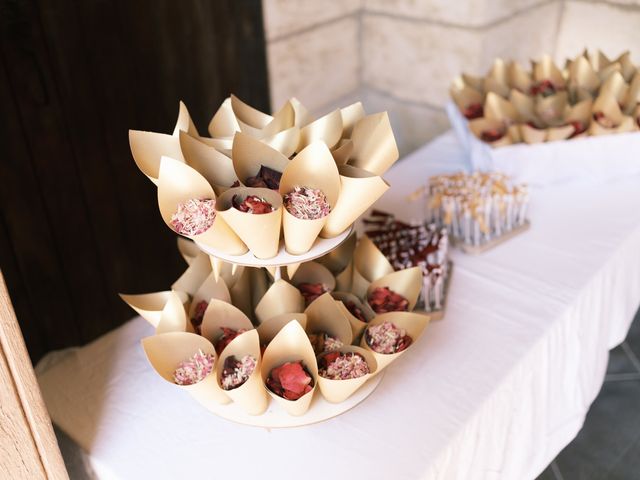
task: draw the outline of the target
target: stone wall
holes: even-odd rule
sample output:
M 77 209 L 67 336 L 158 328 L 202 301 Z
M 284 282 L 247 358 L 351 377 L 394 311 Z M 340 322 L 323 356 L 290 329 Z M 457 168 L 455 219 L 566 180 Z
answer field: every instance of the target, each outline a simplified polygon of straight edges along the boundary
M 607 55 L 616 56 L 624 50 L 640 45 L 640 0 L 577 1 L 561 0 L 368 0 L 263 0 L 272 106 L 277 109 L 290 95 L 296 96 L 315 113 L 324 113 L 338 105 L 361 99 L 368 111 L 389 110 L 401 153 L 407 153 L 449 128 L 444 108 L 448 98 L 448 86 L 453 77 L 463 71 L 473 74 L 483 74 L 497 56 L 525 62 L 549 52 L 558 59 L 576 55 L 586 47 L 591 49 L 602 48 Z

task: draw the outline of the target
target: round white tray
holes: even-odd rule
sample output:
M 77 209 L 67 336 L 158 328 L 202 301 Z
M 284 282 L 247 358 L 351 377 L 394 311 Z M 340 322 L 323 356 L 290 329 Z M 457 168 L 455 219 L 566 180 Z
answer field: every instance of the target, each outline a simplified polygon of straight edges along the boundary
M 335 404 L 326 401 L 317 387 L 309 410 L 302 416 L 291 416 L 276 402 L 271 400 L 267 409 L 262 415 L 252 416 L 243 411 L 238 404 L 232 403 L 226 405 L 210 404 L 207 408 L 214 413 L 226 419 L 241 424 L 269 428 L 283 428 L 303 426 L 324 421 L 337 416 L 353 408 L 367 398 L 376 388 L 384 376 L 384 371 L 371 378 L 350 397 L 343 402 Z
M 277 255 L 269 259 L 259 259 L 255 257 L 251 251 L 241 255 L 230 255 L 208 246 L 197 243 L 198 247 L 206 253 L 227 262 L 243 266 L 260 267 L 274 267 L 283 266 L 311 261 L 324 255 L 330 252 L 342 244 L 348 237 L 353 229 L 353 224 L 341 234 L 333 238 L 326 239 L 318 237 L 311 249 L 307 253 L 300 255 L 294 255 L 287 252 L 285 248 L 284 241 L 281 240 L 279 250 Z

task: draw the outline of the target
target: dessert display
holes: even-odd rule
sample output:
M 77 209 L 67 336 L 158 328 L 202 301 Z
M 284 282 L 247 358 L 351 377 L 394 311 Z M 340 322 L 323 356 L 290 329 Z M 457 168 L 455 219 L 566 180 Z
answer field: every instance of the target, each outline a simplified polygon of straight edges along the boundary
M 171 221 L 172 225 L 176 232 L 188 236 L 193 236 L 201 234 L 208 230 L 212 226 L 215 219 L 215 200 L 211 199 L 190 199 L 179 204 L 176 213 L 172 214 Z
M 318 360 L 319 368 L 318 372 L 321 377 L 331 380 L 346 380 L 358 378 L 371 373 L 369 366 L 366 360 L 361 354 L 353 352 L 348 352 L 332 351 L 320 356 Z
M 318 355 L 322 353 L 327 352 L 338 350 L 344 346 L 343 342 L 337 338 L 334 337 L 325 332 L 321 332 L 317 333 L 309 333 L 308 336 L 312 346 L 315 354 Z
M 181 362 L 180 363 L 173 374 L 174 382 L 178 385 L 182 386 L 195 384 L 201 381 L 212 372 L 215 358 L 212 354 L 205 354 L 202 350 L 198 350 L 193 356 Z
M 378 314 L 399 311 L 407 311 L 409 306 L 408 300 L 401 295 L 393 291 L 387 287 L 376 287 L 367 299 L 374 312 Z
M 217 339 L 214 345 L 217 354 L 220 355 L 226 346 L 233 340 L 238 336 L 246 331 L 245 329 L 239 329 L 237 330 L 226 327 L 221 327 L 223 332 L 221 336 Z
M 469 129 L 480 140 L 494 147 L 499 147 L 516 143 L 526 143 L 531 144 L 605 134 L 631 132 L 639 130 L 637 106 L 640 99 L 640 73 L 627 52 L 612 60 L 600 52 L 592 56 L 586 51 L 575 58 L 566 60 L 564 68 L 559 68 L 548 55 L 533 63 L 531 69 L 527 70 L 517 63 L 497 59 L 485 77 L 477 78 L 464 74 L 454 80 L 450 89 L 450 93 L 459 111 L 469 123 Z
M 255 358 L 250 355 L 244 355 L 241 359 L 237 359 L 233 354 L 225 359 L 221 377 L 221 385 L 224 390 L 232 390 L 241 386 L 247 381 L 255 369 L 257 363 Z
M 314 384 L 313 378 L 304 365 L 302 361 L 287 362 L 271 370 L 266 382 L 267 387 L 275 394 L 287 400 L 296 401 L 306 394 L 312 391 Z
M 385 354 L 392 354 L 401 352 L 407 349 L 412 344 L 412 338 L 408 335 L 404 329 L 399 328 L 391 322 L 386 321 L 380 324 L 369 326 L 365 331 L 365 337 L 367 345 L 376 353 Z
M 234 208 L 242 212 L 253 214 L 262 214 L 274 212 L 274 208 L 266 199 L 253 195 L 248 195 L 243 199 L 238 195 L 234 195 L 232 199 L 232 204 Z
M 455 241 L 463 246 L 478 247 L 485 245 L 492 245 L 506 235 L 521 231 L 528 226 L 527 216 L 529 201 L 529 190 L 526 184 L 513 183 L 506 175 L 498 173 L 483 173 L 477 172 L 472 174 L 463 173 L 431 177 L 426 187 L 416 194 L 426 198 L 427 208 L 427 220 L 444 226 Z

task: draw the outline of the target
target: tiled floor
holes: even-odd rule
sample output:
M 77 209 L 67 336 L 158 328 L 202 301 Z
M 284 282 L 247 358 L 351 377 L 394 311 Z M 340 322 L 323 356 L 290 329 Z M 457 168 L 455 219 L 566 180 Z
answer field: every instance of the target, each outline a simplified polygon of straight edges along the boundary
M 640 311 L 635 319 L 625 342 L 611 351 L 607 373 L 603 387 L 588 413 L 584 426 L 574 441 L 567 446 L 537 480 L 640 480 Z

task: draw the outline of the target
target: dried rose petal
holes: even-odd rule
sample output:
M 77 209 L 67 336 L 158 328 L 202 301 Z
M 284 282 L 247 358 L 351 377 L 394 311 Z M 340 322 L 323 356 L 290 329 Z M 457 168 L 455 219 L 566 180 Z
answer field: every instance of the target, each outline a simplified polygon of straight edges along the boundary
M 268 167 L 262 165 L 257 175 L 253 177 L 249 177 L 245 183 L 248 187 L 263 188 L 268 188 L 272 190 L 278 190 L 281 177 L 282 173 Z
M 502 129 L 490 129 L 488 130 L 482 131 L 481 136 L 481 140 L 487 142 L 491 143 L 496 141 L 500 139 L 505 135 L 506 131 Z
M 226 358 L 223 367 L 221 378 L 222 388 L 225 390 L 231 390 L 239 387 L 245 383 L 254 371 L 256 366 L 256 359 L 250 355 L 244 355 L 240 361 L 233 355 Z
M 599 111 L 600 112 L 594 112 L 593 117 L 594 120 L 602 126 L 606 128 L 613 128 L 616 126 L 613 120 L 607 117 L 606 116 L 603 112 Z
M 247 331 L 246 329 L 242 329 L 236 330 L 226 327 L 221 327 L 223 333 L 221 337 L 219 337 L 214 346 L 217 354 L 220 355 L 226 346 L 234 339 L 239 335 Z
M 322 218 L 329 214 L 331 209 L 325 195 L 321 190 L 308 187 L 304 187 L 296 186 L 292 192 L 287 193 L 284 197 L 284 205 L 288 212 L 297 218 L 307 220 L 313 220 Z
M 569 123 L 574 129 L 573 133 L 571 134 L 569 138 L 574 138 L 574 137 L 583 133 L 587 130 L 587 125 L 579 120 L 569 122 Z
M 401 295 L 391 290 L 387 287 L 378 287 L 373 290 L 369 296 L 368 301 L 375 313 L 379 314 L 384 313 L 398 311 L 408 311 L 409 303 L 407 299 Z
M 197 334 L 201 334 L 201 327 L 204 315 L 206 310 L 208 306 L 208 302 L 204 301 L 200 301 L 196 306 L 194 310 L 194 315 L 190 320 L 192 325 L 194 329 Z
M 465 107 L 463 111 L 463 115 L 469 120 L 483 117 L 483 105 L 480 103 L 473 103 Z
M 358 378 L 370 373 L 369 367 L 364 357 L 358 353 L 350 352 L 343 353 L 339 352 L 332 352 L 319 358 L 319 375 L 330 380 L 344 380 Z
M 381 354 L 389 354 L 398 353 L 404 350 L 410 346 L 412 342 L 411 337 L 407 335 L 405 330 L 397 327 L 392 323 L 386 321 L 381 324 L 368 327 L 365 333 L 365 338 L 367 343 L 372 350 Z
M 318 333 L 314 333 L 308 334 L 309 339 L 314 351 L 316 355 L 320 354 L 324 352 L 336 350 L 340 348 L 344 345 L 342 341 L 337 338 L 330 335 L 325 332 L 320 332 Z
M 215 358 L 213 354 L 206 354 L 199 349 L 192 357 L 180 363 L 174 373 L 174 382 L 179 385 L 191 385 L 201 381 L 212 372 Z
M 348 301 L 345 303 L 344 301 L 343 303 L 350 313 L 359 320 L 363 322 L 367 322 L 367 320 L 363 312 L 355 303 L 356 302 Z
M 239 195 L 234 195 L 232 199 L 232 206 L 242 212 L 254 214 L 262 214 L 274 212 L 273 206 L 265 199 L 254 195 L 249 195 L 242 201 Z
M 534 96 L 540 94 L 544 97 L 546 97 L 554 94 L 558 91 L 563 89 L 555 86 L 550 80 L 547 79 L 533 84 L 530 89 L 530 94 Z
M 321 283 L 308 283 L 304 282 L 297 285 L 298 290 L 300 291 L 305 300 L 306 307 L 307 306 L 320 296 L 329 291 L 325 285 Z
M 296 400 L 312 390 L 314 383 L 313 379 L 306 369 L 301 361 L 296 362 L 288 362 L 278 367 L 272 369 L 266 381 L 267 387 L 274 393 L 288 400 Z
M 190 199 L 177 205 L 177 211 L 171 216 L 171 225 L 177 233 L 189 236 L 193 236 L 201 234 L 208 230 L 212 225 L 215 219 L 215 199 Z

